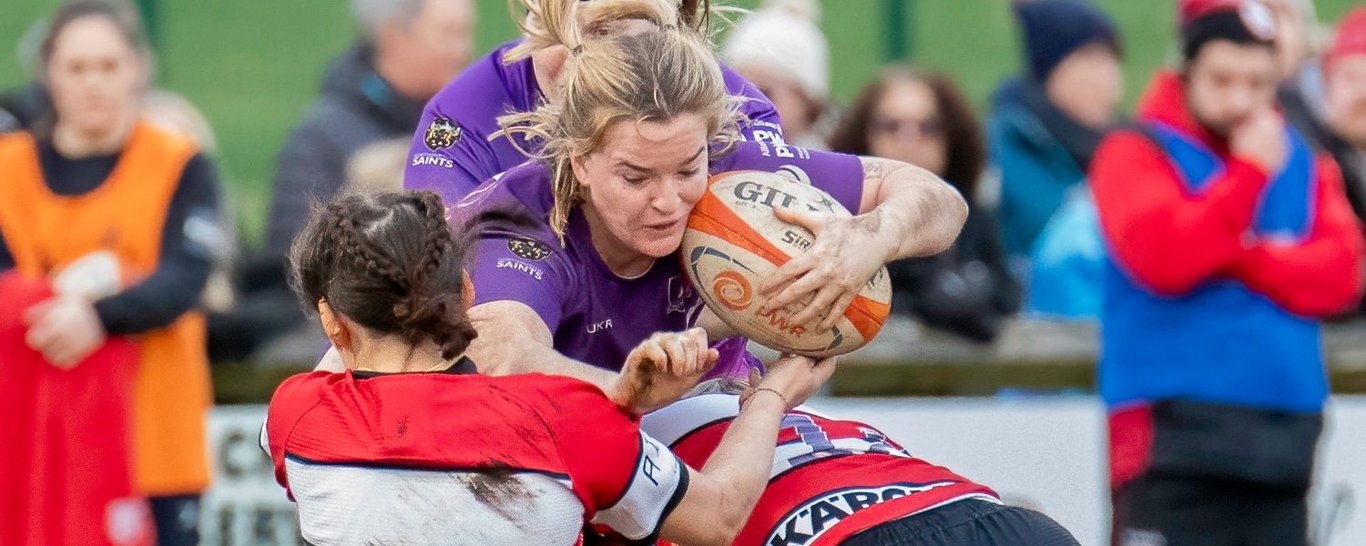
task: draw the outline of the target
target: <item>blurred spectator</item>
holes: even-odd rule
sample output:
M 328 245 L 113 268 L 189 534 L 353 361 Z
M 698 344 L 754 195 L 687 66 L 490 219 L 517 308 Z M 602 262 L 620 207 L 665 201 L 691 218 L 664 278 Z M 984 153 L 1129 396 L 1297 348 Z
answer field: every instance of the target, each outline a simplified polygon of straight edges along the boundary
M 1347 196 L 1359 220 L 1366 221 L 1366 8 L 1357 8 L 1348 14 L 1339 26 L 1335 42 L 1324 58 L 1327 133 L 1320 136 L 1323 146 L 1334 156 L 1342 171 Z M 1366 305 L 1362 305 L 1361 311 L 1366 313 Z
M 970 203 L 968 219 L 952 250 L 933 257 L 903 260 L 888 265 L 894 292 L 894 310 L 914 314 L 929 325 L 942 328 L 978 341 L 991 341 L 999 333 L 1003 318 L 1019 310 L 1020 288 L 1007 268 L 996 217 L 992 208 L 977 206 L 976 189 L 985 164 L 985 149 L 981 126 L 960 90 L 945 74 L 921 74 L 904 69 L 894 68 L 885 70 L 881 78 L 864 87 L 830 140 L 832 151 L 882 157 L 911 163 L 934 173 L 956 187 Z
M 473 0 L 353 0 L 353 10 L 365 36 L 328 66 L 320 96 L 290 136 L 279 158 L 267 239 L 267 252 L 282 258 L 308 216 L 311 201 L 331 198 L 346 180 L 345 164 L 355 151 L 373 142 L 412 134 L 425 103 L 466 65 L 472 53 L 476 14 Z
M 1325 124 L 1324 83 L 1319 57 L 1321 46 L 1320 32 L 1313 5 L 1310 0 L 1263 0 L 1272 11 L 1276 18 L 1278 58 L 1283 79 L 1278 89 L 1278 101 L 1286 120 L 1296 127 L 1311 144 L 1321 149 L 1328 147 L 1325 141 L 1328 129 Z
M 1366 8 L 1358 8 L 1348 14 L 1339 25 L 1335 42 L 1323 58 L 1325 81 L 1325 110 L 1328 134 L 1323 135 L 1325 147 L 1334 155 L 1342 169 L 1348 195 L 1359 218 L 1366 219 Z
M 813 0 L 766 0 L 761 8 L 743 18 L 727 36 L 721 48 L 721 59 L 755 86 L 772 101 L 781 118 L 784 137 L 788 143 L 811 149 L 825 149 L 827 136 L 836 120 L 829 105 L 829 48 L 827 40 L 819 27 L 820 5 Z
M 27 344 L 54 366 L 68 368 L 81 364 L 111 336 L 136 338 L 140 351 L 132 385 L 133 482 L 137 492 L 149 496 L 159 545 L 197 544 L 199 495 L 209 483 L 205 426 L 211 401 L 202 316 L 194 311 L 223 238 L 218 222 L 218 181 L 214 166 L 190 140 L 141 120 L 139 102 L 150 80 L 151 60 L 133 7 L 107 0 L 69 2 L 58 10 L 40 50 L 40 76 L 50 93 L 52 108 L 27 130 L 0 139 L 0 171 L 7 173 L 0 191 L 0 270 L 12 269 L 31 279 L 51 279 L 57 296 L 27 310 Z M 108 377 L 110 388 L 117 388 L 118 378 Z M 54 450 L 76 449 L 80 446 L 52 446 Z
M 1307 544 L 1307 499 L 1327 390 L 1319 319 L 1355 305 L 1361 291 L 1363 247 L 1361 230 L 1344 197 L 1339 171 L 1330 158 L 1319 156 L 1275 111 L 1275 90 L 1280 77 L 1275 47 L 1275 18 L 1257 0 L 1186 0 L 1181 3 L 1182 64 L 1179 73 L 1159 73 L 1139 106 L 1140 127 L 1111 135 L 1101 146 L 1091 167 L 1091 182 L 1110 252 L 1098 388 L 1110 410 L 1110 468 L 1115 507 L 1114 538 L 1117 544 Z
M 322 85 L 321 94 L 289 137 L 279 157 L 263 256 L 256 256 L 245 262 L 239 284 L 240 303 L 236 311 L 212 316 L 210 347 L 215 361 L 238 360 L 250 356 L 261 343 L 296 326 L 307 324 L 288 290 L 283 259 L 292 240 L 309 216 L 311 203 L 332 198 L 347 180 L 347 165 L 356 152 L 376 142 L 409 137 L 417 126 L 424 104 L 466 65 L 472 53 L 476 14 L 473 0 L 352 0 L 353 12 L 364 33 L 360 41 L 329 63 Z
M 1070 189 L 1081 184 L 1093 152 L 1108 127 L 1114 122 L 1123 87 L 1119 61 L 1120 45 L 1113 22 L 1102 11 L 1080 0 L 1032 0 L 1013 5 L 1022 29 L 1026 59 L 1025 74 L 1004 82 L 992 97 L 992 113 L 988 122 L 988 145 L 993 167 L 999 170 L 1001 182 L 1001 218 L 1007 252 L 1014 256 L 1028 256 L 1045 225 L 1064 203 Z
M 1314 5 L 1312 0 L 1262 0 L 1272 12 L 1276 20 L 1278 61 L 1282 75 L 1288 80 L 1297 79 L 1308 71 L 1317 79 L 1318 67 L 1311 61 L 1319 55 L 1323 40 L 1322 31 Z

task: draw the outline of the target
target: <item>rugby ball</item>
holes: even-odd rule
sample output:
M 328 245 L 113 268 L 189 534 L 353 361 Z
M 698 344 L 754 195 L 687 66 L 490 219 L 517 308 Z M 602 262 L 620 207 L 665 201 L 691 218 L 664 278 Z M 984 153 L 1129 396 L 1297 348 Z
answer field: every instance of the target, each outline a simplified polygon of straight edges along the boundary
M 815 357 L 842 355 L 864 346 L 878 334 L 890 313 L 891 289 L 886 268 L 877 271 L 832 329 L 817 332 L 813 325 L 794 324 L 789 320 L 809 304 L 814 295 L 770 313 L 759 312 L 766 300 L 757 290 L 760 283 L 788 261 L 806 251 L 816 238 L 806 229 L 780 221 L 773 213 L 775 206 L 845 217 L 853 215 L 828 194 L 813 186 L 776 173 L 757 171 L 732 171 L 710 177 L 706 191 L 689 216 L 680 252 L 686 274 L 708 307 L 726 323 L 754 341 L 773 349 Z

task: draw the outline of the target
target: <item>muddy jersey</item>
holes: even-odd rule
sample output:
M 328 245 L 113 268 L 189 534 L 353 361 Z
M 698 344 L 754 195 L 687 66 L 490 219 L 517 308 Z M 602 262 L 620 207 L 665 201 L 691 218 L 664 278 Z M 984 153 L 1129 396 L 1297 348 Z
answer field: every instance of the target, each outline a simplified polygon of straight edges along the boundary
M 277 479 L 297 503 L 303 538 L 314 544 L 528 544 L 571 545 L 580 543 L 584 524 L 602 525 L 634 541 L 653 542 L 662 523 L 687 490 L 687 469 L 664 445 L 640 431 L 637 420 L 610 402 L 598 388 L 574 379 L 533 374 L 497 378 L 477 375 L 471 361 L 463 360 L 445 372 L 389 374 L 317 372 L 297 375 L 284 382 L 273 396 L 261 443 L 273 460 Z

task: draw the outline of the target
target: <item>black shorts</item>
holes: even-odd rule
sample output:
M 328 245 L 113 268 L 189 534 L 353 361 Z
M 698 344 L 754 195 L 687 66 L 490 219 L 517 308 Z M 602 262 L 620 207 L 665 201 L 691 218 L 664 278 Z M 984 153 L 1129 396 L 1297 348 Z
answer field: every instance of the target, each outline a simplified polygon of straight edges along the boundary
M 1112 484 L 1113 511 L 1112 544 L 1119 546 L 1224 546 L 1305 546 L 1308 523 L 1306 496 L 1311 483 L 1316 446 L 1324 424 L 1322 414 L 1262 409 L 1187 400 L 1167 400 L 1151 403 L 1150 444 L 1144 467 L 1128 483 Z
M 157 533 L 157 545 L 162 546 L 196 546 L 200 543 L 199 526 L 201 498 L 198 494 L 154 497 L 149 499 Z
M 1078 542 L 1067 530 L 1050 518 L 1032 510 L 1006 506 L 982 500 L 971 499 L 957 502 L 925 512 L 884 523 L 859 533 L 841 542 L 845 546 L 1078 546 Z
M 1151 472 L 1130 482 L 1114 494 L 1114 530 L 1113 543 L 1117 546 L 1143 546 L 1152 545 L 1175 546 L 1303 546 L 1307 544 L 1308 515 L 1305 490 L 1301 488 L 1268 486 L 1239 480 L 1164 475 Z

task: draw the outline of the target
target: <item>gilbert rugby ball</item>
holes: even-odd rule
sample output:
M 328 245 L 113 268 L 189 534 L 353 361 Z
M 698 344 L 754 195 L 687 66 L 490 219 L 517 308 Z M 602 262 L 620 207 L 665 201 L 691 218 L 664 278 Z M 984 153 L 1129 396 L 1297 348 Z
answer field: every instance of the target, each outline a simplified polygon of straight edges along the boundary
M 711 177 L 706 191 L 689 217 L 680 252 L 687 275 L 708 307 L 726 323 L 754 341 L 776 350 L 818 357 L 846 354 L 872 341 L 884 324 L 890 312 L 891 289 L 886 269 L 878 270 L 831 330 L 815 331 L 815 325 L 794 324 L 789 320 L 808 304 L 813 296 L 770 313 L 759 312 L 766 299 L 756 290 L 762 281 L 787 262 L 813 245 L 814 235 L 806 229 L 780 221 L 773 214 L 774 207 L 789 208 L 850 218 L 852 214 L 825 192 L 810 185 L 776 173 L 756 171 L 732 171 Z

